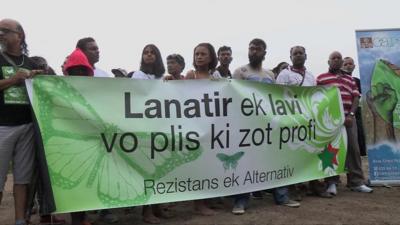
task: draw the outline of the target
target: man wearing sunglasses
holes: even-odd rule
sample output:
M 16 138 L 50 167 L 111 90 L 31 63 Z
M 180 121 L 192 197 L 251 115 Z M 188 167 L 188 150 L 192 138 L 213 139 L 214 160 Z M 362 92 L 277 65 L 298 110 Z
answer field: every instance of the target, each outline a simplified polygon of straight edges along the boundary
M 11 160 L 12 162 L 14 184 L 13 188 L 15 205 L 15 225 L 25 225 L 24 212 L 25 212 L 27 196 L 27 186 L 31 179 L 34 161 L 34 134 L 29 102 L 26 91 L 24 80 L 32 77 L 40 72 L 32 61 L 27 57 L 28 52 L 23 28 L 17 21 L 9 19 L 0 20 L 0 44 L 1 48 L 0 55 L 0 203 L 1 201 L 5 183 Z

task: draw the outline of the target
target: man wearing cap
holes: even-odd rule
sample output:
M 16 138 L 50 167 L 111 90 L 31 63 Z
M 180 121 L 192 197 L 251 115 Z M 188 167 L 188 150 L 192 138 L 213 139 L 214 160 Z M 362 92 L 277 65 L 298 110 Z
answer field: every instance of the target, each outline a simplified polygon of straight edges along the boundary
M 15 225 L 25 225 L 26 223 L 24 216 L 26 208 L 27 196 L 27 186 L 31 180 L 34 163 L 34 134 L 29 102 L 24 81 L 32 77 L 41 71 L 36 70 L 35 63 L 27 56 L 28 52 L 23 28 L 17 21 L 10 19 L 4 19 L 0 21 L 0 44 L 1 48 L 0 55 L 0 203 L 1 201 L 10 161 L 12 161 L 14 183 L 13 187 L 15 214 Z

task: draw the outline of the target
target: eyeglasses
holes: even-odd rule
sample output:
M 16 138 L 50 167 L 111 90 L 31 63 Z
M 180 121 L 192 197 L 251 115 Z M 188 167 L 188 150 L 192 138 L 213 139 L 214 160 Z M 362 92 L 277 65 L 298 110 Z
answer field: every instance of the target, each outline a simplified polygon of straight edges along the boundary
M 6 28 L 0 28 L 0 35 L 4 35 L 9 33 L 13 33 L 20 34 L 20 32 Z

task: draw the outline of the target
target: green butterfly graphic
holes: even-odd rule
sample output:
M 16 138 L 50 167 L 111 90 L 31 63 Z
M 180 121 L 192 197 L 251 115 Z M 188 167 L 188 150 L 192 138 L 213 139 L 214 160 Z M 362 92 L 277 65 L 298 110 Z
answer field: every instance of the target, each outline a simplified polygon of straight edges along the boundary
M 225 171 L 230 169 L 236 169 L 239 160 L 245 153 L 241 151 L 231 155 L 227 155 L 223 153 L 218 153 L 216 156 L 223 164 Z
M 116 125 L 106 122 L 97 114 L 95 110 L 77 90 L 67 82 L 67 79 L 74 79 L 78 77 L 63 78 L 55 76 L 51 77 L 43 77 L 39 76 L 33 81 L 34 91 L 34 106 L 41 130 L 52 185 L 56 196 L 61 189 L 72 191 L 82 184 L 87 188 L 97 193 L 98 198 L 106 207 L 117 207 L 137 205 L 146 203 L 151 196 L 143 191 L 143 179 L 149 179 L 158 180 L 180 166 L 196 159 L 202 154 L 202 150 L 190 151 L 165 151 L 157 154 L 153 160 L 150 156 L 150 134 L 145 132 L 135 132 L 140 144 L 134 152 L 126 153 L 116 144 L 111 152 L 107 151 L 100 135 L 102 132 L 110 144 L 113 133 L 126 133 Z M 133 146 L 133 140 L 124 139 L 125 146 Z M 72 210 L 78 210 L 80 206 L 78 201 Z M 162 145 L 164 142 L 155 143 Z

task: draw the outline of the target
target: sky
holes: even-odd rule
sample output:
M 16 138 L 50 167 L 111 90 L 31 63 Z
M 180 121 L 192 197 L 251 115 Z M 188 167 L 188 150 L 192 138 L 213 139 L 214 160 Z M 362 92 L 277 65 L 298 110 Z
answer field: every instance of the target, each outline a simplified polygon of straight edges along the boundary
M 62 72 L 60 67 L 64 60 L 74 49 L 77 41 L 84 37 L 94 37 L 100 49 L 100 61 L 96 66 L 110 73 L 112 68 L 123 68 L 128 71 L 139 70 L 142 50 L 144 46 L 151 43 L 159 47 L 165 63 L 166 56 L 173 53 L 181 54 L 185 58 L 186 64 L 185 72 L 192 68 L 193 50 L 196 45 L 202 42 L 210 42 L 216 49 L 225 44 L 233 49 L 233 60 L 231 64 L 231 71 L 240 66 L 248 63 L 247 51 L 249 42 L 254 38 L 261 38 L 268 44 L 264 67 L 271 69 L 282 61 L 290 62 L 289 51 L 293 45 L 303 45 L 306 49 L 308 58 L 306 64 L 307 69 L 316 75 L 327 71 L 327 62 L 329 54 L 336 50 L 347 56 L 357 59 L 355 31 L 371 29 L 400 28 L 400 1 L 396 0 L 331 0 L 281 0 L 277 1 L 257 0 L 236 1 L 236 0 L 117 0 L 110 1 L 79 0 L 35 0 L 9 1 L 1 0 L 2 10 L 0 18 L 10 18 L 18 20 L 24 28 L 31 56 L 37 55 L 45 57 L 58 74 Z

